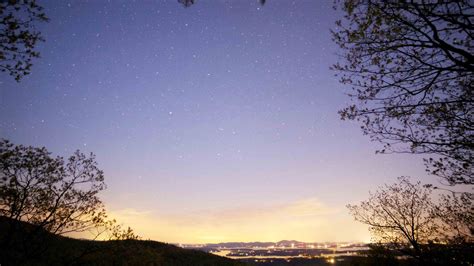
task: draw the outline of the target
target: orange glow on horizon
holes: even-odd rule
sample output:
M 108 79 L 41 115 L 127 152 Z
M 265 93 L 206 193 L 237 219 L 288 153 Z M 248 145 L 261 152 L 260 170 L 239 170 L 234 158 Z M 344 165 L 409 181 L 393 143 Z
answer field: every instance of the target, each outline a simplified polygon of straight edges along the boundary
M 110 214 L 124 225 L 132 227 L 142 238 L 171 243 L 197 244 L 242 241 L 242 242 L 263 241 L 275 242 L 282 240 L 295 240 L 307 242 L 348 241 L 366 242 L 369 237 L 366 227 L 357 223 L 346 213 L 345 209 L 331 208 L 314 198 L 307 198 L 287 204 L 264 206 L 266 207 L 247 206 L 231 209 L 220 209 L 198 210 L 185 213 L 160 214 L 149 211 L 131 209 L 111 210 Z

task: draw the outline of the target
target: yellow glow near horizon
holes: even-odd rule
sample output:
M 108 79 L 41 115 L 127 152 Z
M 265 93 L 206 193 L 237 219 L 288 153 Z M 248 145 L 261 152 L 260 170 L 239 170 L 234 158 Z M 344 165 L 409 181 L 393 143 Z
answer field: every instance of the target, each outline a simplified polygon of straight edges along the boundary
M 286 204 L 275 205 L 262 207 L 249 206 L 227 209 L 217 209 L 197 210 L 184 213 L 162 214 L 149 211 L 130 209 L 112 210 L 109 214 L 125 226 L 130 226 L 144 239 L 173 243 L 196 243 L 194 244 L 240 241 L 248 242 L 253 241 L 276 241 L 288 239 L 310 242 L 335 241 L 360 241 L 365 242 L 369 239 L 367 228 L 353 221 L 344 209 L 332 208 L 327 206 L 314 198 L 308 198 Z

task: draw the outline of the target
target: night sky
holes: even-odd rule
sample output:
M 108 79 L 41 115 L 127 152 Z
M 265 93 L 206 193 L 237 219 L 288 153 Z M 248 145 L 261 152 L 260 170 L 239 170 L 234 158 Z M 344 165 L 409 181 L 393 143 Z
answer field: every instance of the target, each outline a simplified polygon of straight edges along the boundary
M 369 191 L 404 174 L 426 179 L 421 158 L 408 155 L 374 155 L 378 145 L 362 134 L 357 123 L 341 121 L 337 111 L 349 103 L 348 88 L 342 86 L 329 68 L 337 59 L 338 48 L 331 40 L 330 29 L 341 14 L 332 9 L 332 1 L 302 1 L 270 0 L 263 6 L 252 0 L 202 0 L 187 9 L 176 1 L 100 1 L 40 1 L 51 21 L 39 27 L 47 41 L 40 44 L 41 58 L 34 61 L 33 72 L 19 83 L 3 72 L 0 76 L 0 136 L 17 144 L 45 146 L 55 155 L 68 156 L 76 149 L 95 153 L 100 167 L 104 170 L 108 187 L 101 195 L 110 213 L 144 238 L 177 243 L 197 243 L 231 241 L 275 241 L 286 239 L 321 241 L 370 240 L 367 228 L 354 222 L 344 205 L 366 199 Z

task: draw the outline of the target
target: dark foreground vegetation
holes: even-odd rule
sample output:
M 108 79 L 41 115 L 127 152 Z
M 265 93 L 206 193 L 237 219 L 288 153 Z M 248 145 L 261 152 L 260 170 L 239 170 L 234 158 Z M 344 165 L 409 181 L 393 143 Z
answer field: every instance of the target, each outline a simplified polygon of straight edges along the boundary
M 21 222 L 17 224 L 17 231 L 7 246 L 3 246 L 0 252 L 0 265 L 7 265 L 243 265 L 243 263 L 233 260 L 200 251 L 183 249 L 169 244 L 154 241 L 140 240 L 119 240 L 101 241 L 81 240 L 52 234 L 45 231 L 39 232 L 32 238 L 30 232 L 36 228 L 30 224 Z M 10 223 L 8 219 L 0 216 L 0 239 L 5 240 L 10 228 Z

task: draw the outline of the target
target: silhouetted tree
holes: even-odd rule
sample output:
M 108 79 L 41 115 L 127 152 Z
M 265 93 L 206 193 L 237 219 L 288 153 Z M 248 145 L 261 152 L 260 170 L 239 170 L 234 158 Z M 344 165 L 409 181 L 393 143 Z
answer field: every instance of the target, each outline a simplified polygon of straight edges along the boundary
M 6 0 L 0 2 L 0 71 L 5 72 L 14 77 L 16 81 L 20 81 L 22 77 L 30 73 L 33 58 L 38 58 L 40 54 L 36 49 L 37 42 L 44 41 L 40 32 L 35 29 L 35 23 L 40 22 L 47 22 L 48 20 L 41 6 L 37 4 L 35 0 Z
M 440 226 L 439 235 L 439 240 L 445 243 L 458 244 L 462 244 L 467 242 L 474 243 L 474 197 L 473 193 L 465 192 L 451 192 L 449 193 L 440 195 L 439 201 L 431 210 L 432 217 L 436 218 L 441 221 L 438 225 Z
M 103 172 L 97 166 L 94 155 L 87 156 L 77 151 L 66 161 L 60 157 L 54 157 L 44 148 L 27 147 L 20 145 L 15 145 L 3 139 L 0 143 L 0 215 L 5 216 L 13 220 L 28 222 L 50 232 L 57 234 L 62 234 L 74 231 L 84 231 L 94 226 L 105 217 L 105 211 L 102 204 L 97 194 L 105 188 Z
M 16 258 L 25 257 L 31 253 L 37 255 L 41 253 L 36 250 L 46 249 L 45 239 L 50 238 L 50 233 L 58 235 L 67 233 L 88 231 L 98 236 L 104 233 L 108 233 L 108 239 L 139 239 L 130 228 L 124 230 L 116 221 L 108 218 L 103 204 L 98 196 L 99 192 L 105 189 L 104 174 L 98 167 L 93 154 L 87 156 L 77 151 L 65 161 L 62 157 L 54 157 L 44 148 L 28 147 L 21 145 L 14 145 L 7 140 L 0 140 L 0 216 L 4 216 L 9 224 L 8 231 L 0 241 L 2 250 L 10 250 L 20 254 Z
M 342 119 L 360 120 L 363 132 L 384 145 L 380 152 L 386 152 L 426 154 L 433 158 L 426 158 L 427 171 L 443 178 L 451 185 L 462 184 L 474 184 L 473 166 L 474 130 L 473 114 L 474 60 L 474 3 L 468 0 L 418 1 L 343 0 L 336 2 L 336 6 L 340 6 L 345 13 L 344 18 L 337 22 L 333 34 L 334 41 L 342 48 L 342 60 L 333 67 L 341 77 L 341 83 L 350 85 L 354 91 L 349 96 L 356 102 L 340 111 Z
M 430 197 L 431 189 L 423 187 L 420 183 L 415 184 L 411 184 L 407 178 L 400 178 L 398 184 L 388 185 L 372 194 L 368 200 L 362 202 L 358 205 L 348 205 L 350 212 L 354 217 L 356 221 L 369 225 L 369 229 L 376 242 L 391 243 L 403 246 L 411 246 L 417 254 L 421 254 L 420 247 L 420 243 L 427 243 L 432 236 L 435 225 L 432 220 L 430 215 L 431 201 Z
M 431 186 L 422 186 L 420 182 L 412 184 L 407 177 L 400 177 L 398 183 L 386 185 L 370 195 L 369 199 L 357 205 L 347 205 L 349 210 L 355 220 L 368 225 L 376 246 L 384 252 L 398 251 L 417 259 L 421 262 L 430 263 L 465 263 L 468 259 L 472 264 L 472 258 L 466 259 L 467 255 L 473 251 L 472 245 L 473 241 L 473 219 L 474 215 L 472 199 L 469 193 L 463 193 L 459 196 L 455 194 L 441 196 L 441 201 L 435 201 L 431 198 L 432 190 Z

